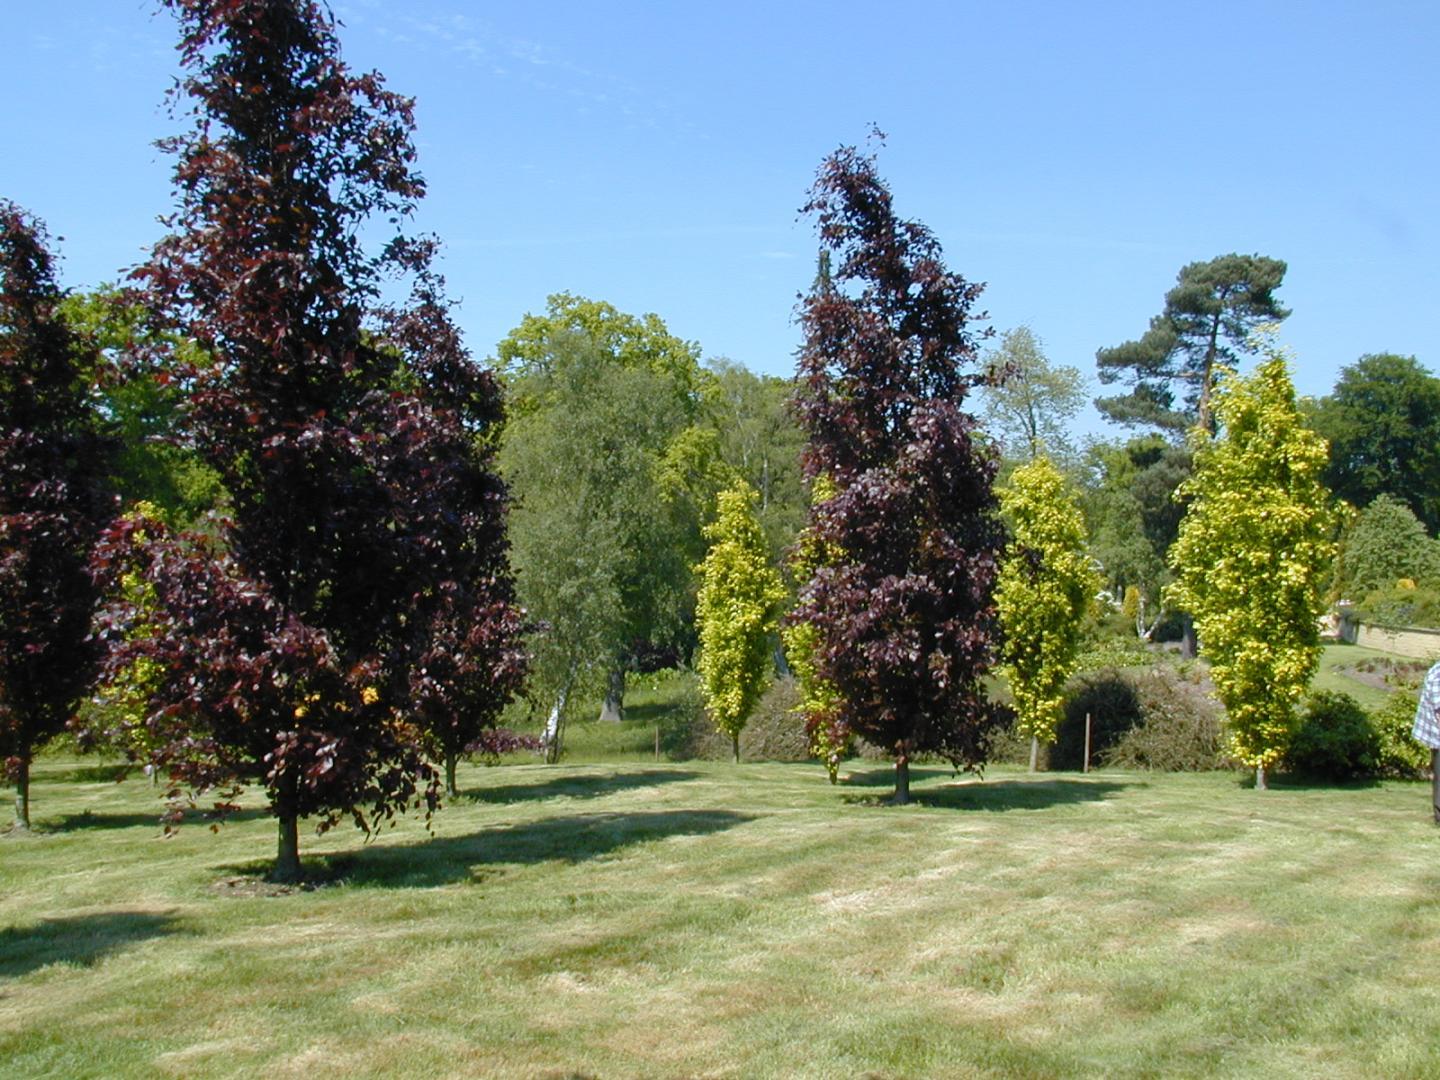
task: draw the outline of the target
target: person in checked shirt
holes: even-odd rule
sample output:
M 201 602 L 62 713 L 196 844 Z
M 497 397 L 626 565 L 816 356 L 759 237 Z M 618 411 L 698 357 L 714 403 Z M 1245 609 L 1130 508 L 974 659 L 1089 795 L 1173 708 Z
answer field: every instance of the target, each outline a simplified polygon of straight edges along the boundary
M 1440 662 L 1436 662 L 1428 671 L 1424 681 L 1412 731 L 1413 738 L 1431 750 L 1432 791 L 1432 803 L 1435 821 L 1440 825 Z

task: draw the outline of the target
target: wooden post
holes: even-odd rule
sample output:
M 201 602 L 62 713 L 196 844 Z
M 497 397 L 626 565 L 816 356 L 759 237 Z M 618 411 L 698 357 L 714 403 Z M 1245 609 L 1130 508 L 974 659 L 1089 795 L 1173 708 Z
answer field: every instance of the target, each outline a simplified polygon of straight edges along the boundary
M 655 761 L 660 762 L 660 728 L 657 723 L 655 730 Z
M 1083 765 L 1082 771 L 1088 774 L 1091 749 L 1091 714 L 1087 711 L 1085 719 L 1085 739 Z

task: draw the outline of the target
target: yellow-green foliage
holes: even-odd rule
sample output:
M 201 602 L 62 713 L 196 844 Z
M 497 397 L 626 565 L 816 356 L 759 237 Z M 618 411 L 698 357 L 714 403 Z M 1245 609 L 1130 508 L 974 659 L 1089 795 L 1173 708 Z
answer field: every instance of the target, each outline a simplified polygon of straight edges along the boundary
M 720 732 L 737 737 L 765 687 L 770 660 L 768 636 L 775 628 L 777 610 L 785 595 L 779 573 L 768 563 L 768 546 L 756 516 L 757 493 L 743 481 L 718 495 L 718 519 L 704 530 L 711 547 L 699 569 L 701 579 L 696 611 L 700 642 L 698 669 L 705 702 Z
M 144 761 L 149 759 L 152 748 L 147 722 L 150 700 L 163 673 L 159 661 L 143 656 L 135 659 L 98 688 L 96 700 L 104 714 L 97 734 L 100 739 L 133 760 Z M 119 575 L 118 589 L 141 612 L 153 612 L 157 601 L 154 587 L 133 569 Z M 126 636 L 131 640 L 152 638 L 160 631 L 147 617 L 129 629 Z M 159 517 L 159 509 L 149 502 L 141 501 L 126 516 L 140 520 Z M 146 542 L 146 531 L 138 530 L 132 535 L 137 548 Z
M 1168 599 L 1193 615 L 1203 654 L 1210 660 L 1219 696 L 1227 708 L 1233 757 L 1261 770 L 1282 756 L 1293 728 L 1296 708 L 1318 664 L 1322 584 L 1334 554 L 1333 529 L 1337 514 L 1320 477 L 1328 456 L 1325 441 L 1301 424 L 1284 355 L 1271 347 L 1251 377 L 1228 376 L 1217 395 L 1218 438 L 1197 436 L 1194 474 L 1180 489 L 1192 501 L 1169 557 L 1179 579 L 1168 589 Z
M 797 710 L 804 722 L 809 738 L 811 755 L 824 762 L 832 783 L 836 781 L 840 763 L 851 748 L 852 736 L 835 722 L 841 700 L 835 687 L 819 677 L 815 657 L 819 636 L 818 628 L 803 622 L 791 622 L 781 629 L 781 636 L 787 659 L 798 683 L 800 700 Z M 809 529 L 802 529 L 798 536 L 790 566 L 798 580 L 807 581 L 819 567 L 832 560 L 834 553 L 826 550 Z M 812 483 L 811 504 L 819 504 L 833 497 L 838 490 L 829 476 L 821 475 Z
M 1064 708 L 1064 685 L 1075 670 L 1083 622 L 1100 581 L 1086 552 L 1086 537 L 1082 514 L 1065 478 L 1048 458 L 1041 456 L 1015 470 L 1009 485 L 997 492 L 1012 534 L 999 573 L 996 602 L 1004 635 L 1000 669 L 1010 685 L 1019 731 L 1046 743 L 1052 742 Z

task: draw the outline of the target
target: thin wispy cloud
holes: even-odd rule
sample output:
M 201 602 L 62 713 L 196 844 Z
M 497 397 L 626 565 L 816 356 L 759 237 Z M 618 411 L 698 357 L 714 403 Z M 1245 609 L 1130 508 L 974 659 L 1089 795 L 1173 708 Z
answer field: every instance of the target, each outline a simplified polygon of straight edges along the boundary
M 492 78 L 517 82 L 537 92 L 569 100 L 578 115 L 613 115 L 638 128 L 689 131 L 693 126 L 686 118 L 646 95 L 638 85 L 618 75 L 583 64 L 542 41 L 501 33 L 485 20 L 458 11 L 429 16 L 384 9 L 366 0 L 353 0 L 335 9 L 342 22 L 366 26 L 367 30 L 387 42 L 421 50 L 437 50 Z

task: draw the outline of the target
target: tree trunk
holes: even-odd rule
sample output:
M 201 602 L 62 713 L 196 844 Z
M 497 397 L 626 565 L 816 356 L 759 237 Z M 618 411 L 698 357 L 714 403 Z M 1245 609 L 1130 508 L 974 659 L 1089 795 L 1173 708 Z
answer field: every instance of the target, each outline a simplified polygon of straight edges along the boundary
M 1182 616 L 1183 631 L 1181 645 L 1181 657 L 1188 660 L 1196 658 L 1198 651 L 1198 643 L 1192 616 L 1187 613 Z
M 547 719 L 542 739 L 545 750 L 545 760 L 547 764 L 555 764 L 559 761 L 562 749 L 563 733 L 563 716 L 574 679 L 575 673 L 573 667 L 558 695 Z
M 456 780 L 457 754 L 448 750 L 445 754 L 444 766 L 445 772 L 445 791 L 448 798 L 458 798 L 458 791 Z
M 740 762 L 740 742 L 739 733 L 736 732 L 732 734 L 732 740 L 733 762 L 738 765 Z
M 909 768 L 908 745 L 902 741 L 897 743 L 895 765 L 895 789 L 891 802 L 895 805 L 905 805 L 911 802 L 909 786 Z
M 1266 776 L 1264 764 L 1257 765 L 1255 786 L 1256 790 L 1267 790 Z
M 22 755 L 19 759 L 15 783 L 15 815 L 14 828 L 18 831 L 29 831 L 31 827 L 29 804 L 30 761 L 28 755 Z
M 1029 769 L 1030 774 L 1038 772 L 1038 753 L 1039 747 L 1037 735 L 1032 735 L 1030 748 Z
M 272 878 L 276 882 L 291 883 L 300 881 L 303 877 L 298 850 L 298 818 L 294 814 L 278 817 L 278 845 L 277 858 Z
M 598 718 L 603 722 L 619 723 L 624 721 L 624 700 L 626 673 L 623 667 L 609 671 L 606 695 Z
M 772 649 L 775 674 L 780 677 L 789 677 L 792 673 L 782 643 L 777 639 Z

